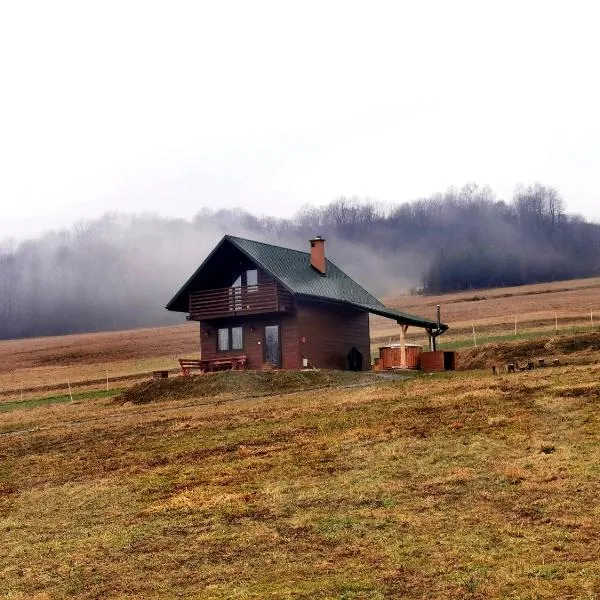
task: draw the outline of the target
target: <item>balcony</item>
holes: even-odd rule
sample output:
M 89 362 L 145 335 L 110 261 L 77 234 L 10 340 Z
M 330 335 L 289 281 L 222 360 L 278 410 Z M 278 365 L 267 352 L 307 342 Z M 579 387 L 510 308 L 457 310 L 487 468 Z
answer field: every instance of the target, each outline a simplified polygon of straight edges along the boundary
M 275 282 L 243 287 L 232 287 L 199 291 L 191 293 L 189 299 L 189 311 L 191 320 L 204 320 L 208 319 L 244 315 L 291 311 L 292 303 L 292 295 Z

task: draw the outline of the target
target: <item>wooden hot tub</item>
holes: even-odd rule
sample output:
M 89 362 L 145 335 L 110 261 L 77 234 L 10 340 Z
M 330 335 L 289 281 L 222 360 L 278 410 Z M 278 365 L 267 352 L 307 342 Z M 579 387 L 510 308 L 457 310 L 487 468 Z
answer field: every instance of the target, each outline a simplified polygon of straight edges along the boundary
M 381 370 L 392 369 L 416 369 L 420 368 L 420 359 L 422 352 L 422 346 L 413 344 L 405 344 L 405 362 L 403 365 L 402 356 L 402 348 L 400 344 L 390 344 L 379 348 L 379 361 L 376 362 Z

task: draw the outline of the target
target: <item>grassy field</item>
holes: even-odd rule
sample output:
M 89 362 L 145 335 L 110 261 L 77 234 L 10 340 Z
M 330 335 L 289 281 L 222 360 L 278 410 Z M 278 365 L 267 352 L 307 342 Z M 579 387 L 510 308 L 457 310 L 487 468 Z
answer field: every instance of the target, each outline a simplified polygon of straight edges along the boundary
M 514 337 L 515 317 L 517 318 L 517 335 L 547 335 L 556 331 L 584 330 L 600 326 L 600 277 L 543 284 L 485 290 L 473 290 L 437 296 L 410 296 L 394 295 L 383 299 L 386 304 L 410 312 L 434 318 L 436 305 L 440 303 L 442 310 L 442 320 L 450 325 L 450 330 L 439 341 L 449 346 L 466 345 L 472 344 L 472 329 L 474 324 L 478 339 L 482 342 Z M 375 346 L 382 342 L 398 339 L 397 325 L 385 319 L 375 317 L 372 321 L 372 330 Z M 427 340 L 418 329 L 409 328 L 408 341 L 425 344 Z
M 452 329 L 443 339 L 448 347 L 462 348 L 459 364 L 484 370 L 404 377 L 327 373 L 234 373 L 136 383 L 155 368 L 176 368 L 178 357 L 197 353 L 197 326 L 190 324 L 166 328 L 0 342 L 0 598 L 14 600 L 199 598 L 204 599 L 287 599 L 376 600 L 392 598 L 600 598 L 600 510 L 597 500 L 600 458 L 600 337 L 588 319 L 600 287 L 599 279 L 457 294 L 439 298 L 399 296 L 386 300 L 391 305 L 428 316 L 439 302 Z M 560 358 L 562 366 L 493 376 L 488 366 L 539 357 Z M 397 335 L 397 325 L 376 317 L 372 322 L 373 348 Z M 493 343 L 471 348 L 473 322 L 480 340 Z M 509 309 L 519 314 L 519 333 L 514 337 L 514 317 L 506 316 Z M 555 314 L 560 314 L 560 336 L 554 331 Z M 418 332 L 409 330 L 409 341 L 419 341 Z
M 22 389 L 28 399 L 64 394 L 69 382 L 73 388 L 87 391 L 104 389 L 107 374 L 112 388 L 134 383 L 136 377 L 156 369 L 178 369 L 177 358 L 196 355 L 198 351 L 198 326 L 191 322 L 180 326 L 20 340 L 0 341 L 0 402 L 18 400 Z M 439 340 L 446 347 L 464 347 L 472 344 L 472 325 L 476 326 L 478 343 L 511 338 L 514 334 L 514 318 L 518 314 L 518 336 L 546 335 L 554 331 L 558 317 L 559 332 L 592 329 L 591 314 L 596 309 L 600 326 L 600 277 L 510 288 L 469 291 L 441 296 L 411 296 L 393 295 L 383 300 L 391 306 L 425 316 L 435 316 L 435 304 L 441 304 L 443 319 L 452 329 Z M 370 320 L 374 354 L 380 344 L 398 340 L 399 328 L 392 320 L 374 317 Z M 419 329 L 409 328 L 408 342 L 426 344 L 426 339 Z
M 117 388 L 135 383 L 136 377 L 156 369 L 177 369 L 179 357 L 198 355 L 198 325 L 191 322 L 176 326 L 113 332 L 18 340 L 0 341 L 0 400 L 13 402 L 21 398 L 21 389 L 27 399 L 65 394 L 68 381 L 74 390 L 89 391 L 105 389 L 105 379 L 109 375 L 109 387 Z M 443 347 L 452 348 L 468 347 L 472 344 L 472 326 L 476 327 L 478 343 L 514 339 L 514 318 L 518 315 L 518 338 L 542 336 L 555 332 L 557 316 L 559 333 L 596 329 L 600 322 L 600 278 L 586 279 L 489 290 L 474 290 L 441 296 L 419 296 L 393 295 L 383 300 L 392 307 L 434 318 L 436 304 L 441 304 L 443 320 L 450 324 L 451 330 L 439 339 Z M 388 319 L 373 316 L 371 320 L 372 348 L 374 354 L 380 344 L 399 340 L 399 326 Z M 408 342 L 423 344 L 427 341 L 420 330 L 409 327 Z M 593 310 L 597 310 L 597 322 L 592 327 L 591 318 Z
M 69 383 L 74 390 L 89 391 L 106 389 L 106 378 L 109 377 L 109 389 L 118 388 L 135 383 L 139 376 L 158 369 L 178 370 L 178 358 L 198 354 L 198 324 L 187 324 L 179 326 L 101 333 L 0 341 L 0 403 L 7 401 L 13 402 L 21 398 L 21 389 L 27 399 L 31 399 L 66 393 Z
M 567 336 L 571 337 L 587 333 L 596 333 L 600 331 L 600 326 L 575 326 L 573 327 L 566 327 L 559 331 L 531 329 L 515 333 L 505 334 L 491 334 L 483 335 L 477 334 L 474 340 L 472 336 L 464 339 L 456 339 L 453 341 L 440 341 L 438 344 L 438 349 L 459 350 L 479 345 L 494 343 L 509 343 L 527 340 L 533 340 L 551 336 L 556 337 Z
M 600 458 L 598 439 L 600 391 L 597 364 L 543 369 L 496 377 L 481 371 L 417 377 L 404 381 L 371 379 L 357 387 L 355 381 L 328 380 L 324 389 L 265 395 L 241 399 L 236 391 L 195 398 L 193 392 L 141 405 L 108 398 L 3 413 L 0 440 L 0 597 L 9 599 L 112 598 L 292 599 L 475 598 L 597 598 L 600 594 L 600 510 L 597 499 Z
M 52 396 L 48 396 L 26 400 L 17 400 L 10 402 L 6 402 L 0 403 L 0 413 L 15 410 L 22 410 L 55 404 L 63 404 L 69 402 L 78 402 L 82 400 L 94 399 L 98 398 L 111 397 L 120 392 L 120 388 L 107 391 L 102 390 L 86 392 L 77 392 L 72 394 Z

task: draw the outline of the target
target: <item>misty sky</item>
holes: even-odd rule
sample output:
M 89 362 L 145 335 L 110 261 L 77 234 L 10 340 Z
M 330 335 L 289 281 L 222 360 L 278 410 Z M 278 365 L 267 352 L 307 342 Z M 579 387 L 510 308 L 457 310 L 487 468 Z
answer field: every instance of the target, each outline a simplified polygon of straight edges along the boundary
M 600 87 L 597 62 L 600 56 L 599 11 L 594 2 L 508 2 L 376 2 L 284 2 L 173 2 L 28 2 L 24 0 L 0 4 L 0 238 L 28 236 L 109 211 L 149 211 L 188 218 L 204 207 L 242 207 L 257 214 L 292 215 L 303 203 L 322 204 L 342 195 L 357 195 L 394 203 L 409 200 L 470 182 L 489 184 L 501 198 L 510 199 L 516 182 L 554 185 L 567 201 L 567 209 L 600 222 Z

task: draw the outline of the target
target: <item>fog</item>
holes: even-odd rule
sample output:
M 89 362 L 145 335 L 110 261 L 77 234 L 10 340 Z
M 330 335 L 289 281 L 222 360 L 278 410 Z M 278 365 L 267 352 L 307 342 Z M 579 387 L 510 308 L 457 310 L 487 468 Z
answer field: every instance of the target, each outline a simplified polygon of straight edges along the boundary
M 202 211 L 192 219 L 172 219 L 149 214 L 111 214 L 27 241 L 3 240 L 0 246 L 0 338 L 10 338 L 129 328 L 184 322 L 184 314 L 166 312 L 165 305 L 225 233 L 308 251 L 308 239 L 317 234 L 327 237 L 327 256 L 375 295 L 422 290 L 433 292 L 524 283 L 600 274 L 600 227 L 579 217 L 565 214 L 563 201 L 553 189 L 538 185 L 518 188 L 510 202 L 498 201 L 491 190 L 473 185 L 412 202 L 388 207 L 369 200 L 341 198 L 322 208 L 306 206 L 291 219 L 254 216 L 241 210 Z

